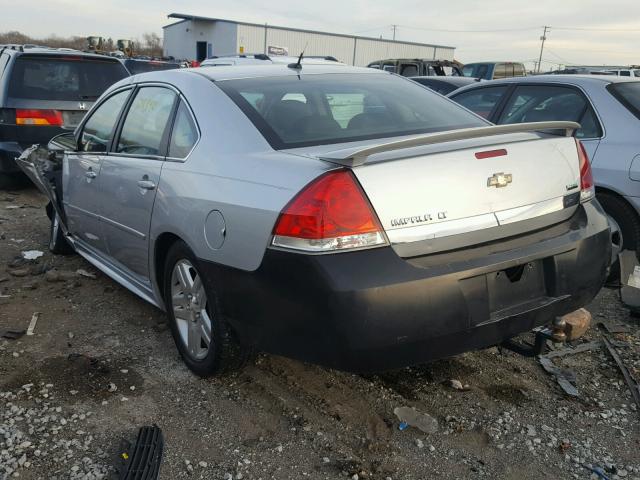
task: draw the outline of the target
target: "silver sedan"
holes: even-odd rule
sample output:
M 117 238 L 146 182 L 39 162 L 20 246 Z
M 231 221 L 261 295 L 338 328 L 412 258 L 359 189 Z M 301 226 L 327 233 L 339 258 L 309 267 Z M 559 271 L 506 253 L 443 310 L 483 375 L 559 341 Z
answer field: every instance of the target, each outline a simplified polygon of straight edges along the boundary
M 378 70 L 304 64 L 177 70 L 138 75 L 119 82 L 101 97 L 75 132 L 54 138 L 46 151 L 34 145 L 17 162 L 50 199 L 51 251 L 62 253 L 74 251 L 132 291 L 167 312 L 176 344 L 187 365 L 199 375 L 214 374 L 239 365 L 251 351 L 263 350 L 350 371 L 375 371 L 415 364 L 498 343 L 587 304 L 601 288 L 609 267 L 610 245 L 608 223 L 594 197 L 593 182 L 584 146 L 571 135 L 579 125 L 569 122 L 495 126 L 415 82 Z

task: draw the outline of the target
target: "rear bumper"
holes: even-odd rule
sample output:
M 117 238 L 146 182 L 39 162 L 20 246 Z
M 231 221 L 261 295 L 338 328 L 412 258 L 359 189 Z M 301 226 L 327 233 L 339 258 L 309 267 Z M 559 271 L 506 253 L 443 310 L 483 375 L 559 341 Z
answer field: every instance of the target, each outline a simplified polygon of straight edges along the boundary
M 417 364 L 496 344 L 585 305 L 597 294 L 607 277 L 611 245 L 608 225 L 600 206 L 594 201 L 579 208 L 574 216 L 563 223 L 516 238 L 443 254 L 403 259 L 390 247 L 328 255 L 306 255 L 268 249 L 260 268 L 254 272 L 244 272 L 203 261 L 201 267 L 205 276 L 218 291 L 221 308 L 243 340 L 269 352 L 344 370 L 363 372 L 378 371 Z
M 21 172 L 14 159 L 21 154 L 23 150 L 17 142 L 0 142 L 0 174 L 10 174 Z

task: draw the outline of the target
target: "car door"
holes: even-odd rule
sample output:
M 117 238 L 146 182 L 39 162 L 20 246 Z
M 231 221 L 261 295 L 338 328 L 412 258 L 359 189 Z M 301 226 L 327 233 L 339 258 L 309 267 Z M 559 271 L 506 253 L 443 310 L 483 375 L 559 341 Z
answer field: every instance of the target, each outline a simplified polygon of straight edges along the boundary
M 560 85 L 519 85 L 515 89 L 505 105 L 496 123 L 503 124 L 559 120 L 579 122 L 582 127 L 576 131 L 576 137 L 580 139 L 591 159 L 594 156 L 602 136 L 602 128 L 591 103 L 581 90 L 575 87 Z
M 136 91 L 128 109 L 123 117 L 110 154 L 104 158 L 101 169 L 101 181 L 99 198 L 102 205 L 103 234 L 109 258 L 136 280 L 146 284 L 149 276 L 148 255 L 148 238 L 152 211 L 161 171 L 166 154 L 169 133 L 178 97 L 175 91 L 165 86 L 153 85 L 142 85 Z
M 98 199 L 98 194 L 101 183 L 100 173 L 103 159 L 107 153 L 121 113 L 131 92 L 130 88 L 116 92 L 100 103 L 81 128 L 78 139 L 78 149 L 74 152 L 67 152 L 65 159 L 63 171 L 63 204 L 69 231 L 74 236 L 83 244 L 99 251 L 104 251 L 104 241 L 102 235 L 101 223 L 99 218 L 101 205 Z

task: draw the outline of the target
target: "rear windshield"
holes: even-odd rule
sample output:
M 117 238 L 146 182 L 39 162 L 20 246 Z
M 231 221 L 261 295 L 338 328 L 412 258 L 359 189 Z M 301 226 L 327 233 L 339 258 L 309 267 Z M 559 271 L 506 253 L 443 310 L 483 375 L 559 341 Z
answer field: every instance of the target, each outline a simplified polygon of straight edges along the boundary
M 23 99 L 68 101 L 95 100 L 111 85 L 129 74 L 119 61 L 92 59 L 71 56 L 67 57 L 57 56 L 53 57 L 23 55 L 16 59 L 12 72 L 9 87 L 9 97 Z
M 124 61 L 126 67 L 132 75 L 149 72 L 156 71 L 175 69 L 179 68 L 179 64 L 173 63 L 154 61 L 145 61 L 129 59 Z
M 298 76 L 253 78 L 221 81 L 215 83 L 238 105 L 275 149 L 291 148 L 442 131 L 487 125 L 483 121 L 454 103 L 411 81 L 391 75 L 375 74 L 346 74 L 304 75 Z
M 612 83 L 607 87 L 611 94 L 615 97 L 632 113 L 637 117 L 640 118 L 640 82 L 634 82 Z

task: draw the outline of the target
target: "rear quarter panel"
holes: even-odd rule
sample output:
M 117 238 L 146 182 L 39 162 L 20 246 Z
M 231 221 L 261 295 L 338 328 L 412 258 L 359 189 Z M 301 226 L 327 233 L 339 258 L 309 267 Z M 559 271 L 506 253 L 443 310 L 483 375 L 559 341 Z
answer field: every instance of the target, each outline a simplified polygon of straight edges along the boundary
M 201 138 L 185 162 L 168 161 L 164 164 L 152 218 L 150 237 L 153 264 L 155 240 L 164 233 L 173 233 L 185 241 L 199 258 L 248 271 L 257 269 L 269 244 L 273 227 L 281 210 L 295 194 L 314 178 L 331 167 L 322 162 L 274 151 L 241 111 L 212 81 L 194 73 L 190 75 L 175 75 L 171 82 L 184 94 L 198 122 Z M 225 237 L 222 246 L 216 249 L 210 247 L 205 236 L 205 224 L 208 214 L 216 210 L 222 214 L 225 224 Z

